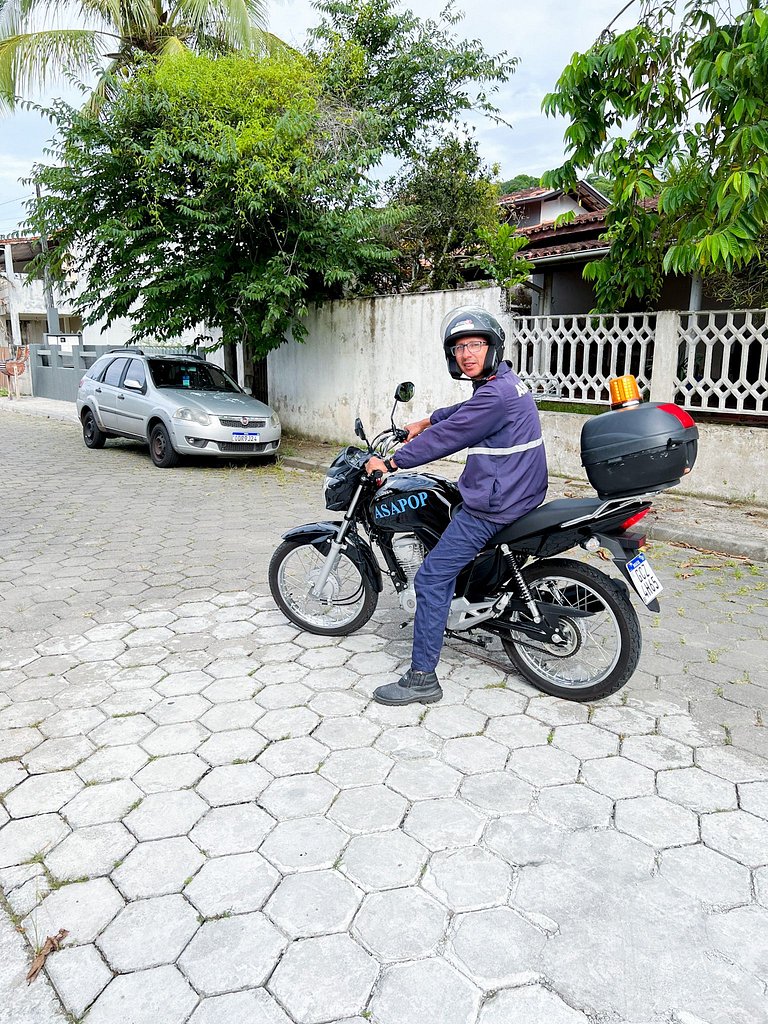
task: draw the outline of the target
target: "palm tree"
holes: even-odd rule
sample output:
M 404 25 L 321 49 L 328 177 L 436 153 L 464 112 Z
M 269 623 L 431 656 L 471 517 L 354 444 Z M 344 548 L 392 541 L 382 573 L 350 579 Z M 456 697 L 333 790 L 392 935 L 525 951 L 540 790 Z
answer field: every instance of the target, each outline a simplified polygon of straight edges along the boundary
M 112 94 L 116 77 L 125 76 L 143 55 L 164 55 L 188 49 L 218 53 L 239 49 L 268 49 L 277 40 L 265 31 L 266 0 L 107 0 L 75 0 L 70 5 L 56 0 L 0 0 L 0 109 L 13 109 L 21 93 L 39 90 L 53 80 L 92 73 L 96 69 L 97 83 L 89 103 L 94 110 Z M 68 27 L 67 22 L 76 22 L 80 27 Z

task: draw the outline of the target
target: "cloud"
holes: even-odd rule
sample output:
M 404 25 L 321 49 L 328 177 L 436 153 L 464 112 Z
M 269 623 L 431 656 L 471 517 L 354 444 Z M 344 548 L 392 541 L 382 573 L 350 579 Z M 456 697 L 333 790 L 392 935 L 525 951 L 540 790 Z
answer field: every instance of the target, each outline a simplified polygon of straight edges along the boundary
M 503 6 L 457 0 L 467 8 L 465 19 L 455 27 L 455 33 L 465 38 L 479 38 L 490 53 L 505 50 L 521 60 L 510 82 L 497 92 L 494 98 L 512 129 L 473 118 L 486 160 L 500 163 L 503 177 L 525 171 L 536 174 L 557 165 L 563 158 L 562 139 L 564 124 L 560 119 L 547 119 L 540 111 L 541 98 L 552 89 L 574 51 L 587 49 L 618 11 L 618 0 L 579 0 L 578 5 L 566 5 L 560 0 L 538 0 L 533 4 L 516 3 Z M 51 125 L 36 114 L 24 112 L 0 120 L 0 204 L 22 195 L 17 179 L 28 172 L 33 161 L 42 158 L 45 144 L 52 134 Z M 320 19 L 309 0 L 269 0 L 269 28 L 281 38 L 298 45 L 303 41 L 306 31 Z M 446 0 L 403 0 L 403 4 L 421 17 L 437 18 Z M 0 205 L 0 231 L 8 230 L 9 205 Z M 631 9 L 618 24 L 620 28 L 632 23 Z

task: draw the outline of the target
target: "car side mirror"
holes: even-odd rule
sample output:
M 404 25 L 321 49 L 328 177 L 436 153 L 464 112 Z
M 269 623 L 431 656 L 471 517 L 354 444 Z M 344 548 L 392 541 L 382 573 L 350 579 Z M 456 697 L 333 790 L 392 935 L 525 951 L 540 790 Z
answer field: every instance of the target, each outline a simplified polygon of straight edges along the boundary
M 247 386 L 246 386 L 242 388 L 243 392 L 247 395 L 252 395 L 253 393 L 252 388 Z
M 394 397 L 395 402 L 406 403 L 410 402 L 414 396 L 415 390 L 414 384 L 411 382 L 402 382 L 397 386 Z
M 123 386 L 127 389 L 136 391 L 143 392 L 145 386 L 137 380 L 133 379 L 127 379 L 123 382 Z

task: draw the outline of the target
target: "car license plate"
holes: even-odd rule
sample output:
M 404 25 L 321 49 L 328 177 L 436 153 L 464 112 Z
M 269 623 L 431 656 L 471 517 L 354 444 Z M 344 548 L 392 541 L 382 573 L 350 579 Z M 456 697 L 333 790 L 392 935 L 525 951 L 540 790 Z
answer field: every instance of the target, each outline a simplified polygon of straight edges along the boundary
M 626 564 L 630 578 L 636 590 L 644 603 L 649 604 L 662 592 L 663 587 L 644 554 L 639 554 Z
M 232 431 L 232 441 L 239 442 L 259 442 L 260 438 L 260 434 L 257 432 L 241 431 Z

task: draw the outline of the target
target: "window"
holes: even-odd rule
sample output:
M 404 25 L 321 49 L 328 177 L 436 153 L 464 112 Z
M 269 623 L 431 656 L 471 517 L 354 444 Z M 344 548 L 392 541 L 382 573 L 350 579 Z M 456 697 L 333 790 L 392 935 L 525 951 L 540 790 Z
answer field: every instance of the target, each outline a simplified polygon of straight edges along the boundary
M 128 362 L 127 358 L 116 358 L 109 366 L 103 378 L 104 383 L 116 386 L 118 385 L 124 369 Z
M 132 359 L 125 376 L 126 380 L 130 379 L 135 381 L 144 386 L 146 382 L 146 374 L 145 367 L 142 361 L 137 359 Z
M 147 361 L 152 379 L 157 388 L 219 392 L 241 393 L 239 386 L 219 368 L 211 364 L 193 360 L 188 361 L 152 358 Z
M 91 379 L 99 381 L 102 379 L 104 372 L 109 364 L 110 360 L 107 356 L 100 356 L 88 370 L 85 376 Z

